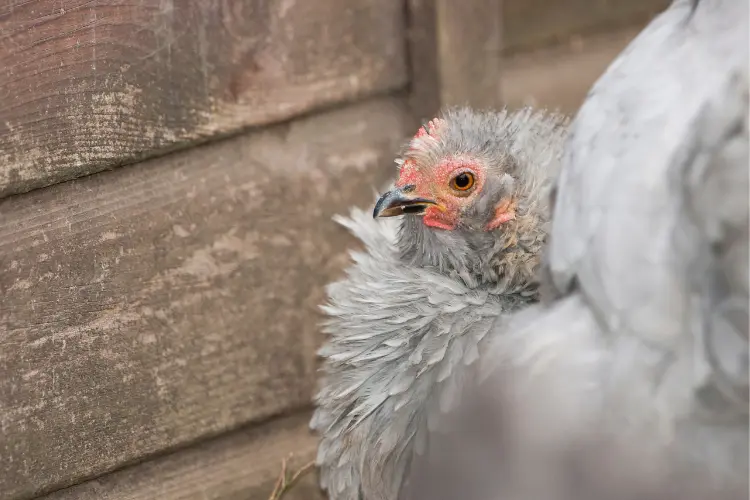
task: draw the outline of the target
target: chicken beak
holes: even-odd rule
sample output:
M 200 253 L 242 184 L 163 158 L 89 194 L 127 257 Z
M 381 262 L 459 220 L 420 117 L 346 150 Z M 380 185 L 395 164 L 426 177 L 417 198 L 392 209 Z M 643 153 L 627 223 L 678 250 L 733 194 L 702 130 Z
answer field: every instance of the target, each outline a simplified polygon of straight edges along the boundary
M 389 217 L 407 214 L 423 214 L 426 208 L 432 205 L 437 205 L 436 201 L 429 199 L 410 195 L 409 193 L 414 190 L 414 186 L 409 185 L 401 188 L 396 188 L 383 194 L 378 200 L 373 211 L 373 218 L 384 217 Z

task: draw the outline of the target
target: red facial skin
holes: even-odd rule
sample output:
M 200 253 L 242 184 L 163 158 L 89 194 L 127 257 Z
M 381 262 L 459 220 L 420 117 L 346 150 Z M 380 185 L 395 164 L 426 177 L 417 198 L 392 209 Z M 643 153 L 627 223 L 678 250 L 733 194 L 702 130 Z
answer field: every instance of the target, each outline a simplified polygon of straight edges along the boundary
M 396 187 L 415 185 L 414 195 L 434 200 L 438 204 L 427 207 L 423 216 L 423 223 L 430 227 L 451 231 L 457 227 L 463 207 L 471 203 L 482 190 L 485 178 L 484 170 L 479 162 L 463 158 L 447 157 L 432 169 L 419 168 L 413 159 L 405 159 L 400 169 Z M 503 199 L 497 205 L 493 219 L 486 227 L 487 231 L 494 230 L 504 223 L 515 218 L 515 203 L 510 199 Z M 470 172 L 474 177 L 474 185 L 466 191 L 460 191 L 451 187 L 451 179 L 464 172 Z M 413 138 L 417 139 L 429 135 L 435 138 L 444 122 L 440 119 L 432 119 L 426 127 L 421 127 Z
M 430 171 L 426 171 L 417 167 L 413 160 L 406 160 L 401 167 L 396 184 L 397 187 L 412 185 L 416 186 L 414 194 L 418 196 L 434 200 L 438 205 L 429 206 L 425 211 L 423 218 L 423 223 L 430 227 L 447 230 L 454 230 L 457 226 L 462 208 L 471 202 L 474 197 L 481 191 L 484 180 L 484 171 L 475 163 L 452 158 L 447 158 Z M 475 179 L 473 187 L 465 192 L 457 191 L 450 187 L 451 180 L 462 172 L 471 172 Z

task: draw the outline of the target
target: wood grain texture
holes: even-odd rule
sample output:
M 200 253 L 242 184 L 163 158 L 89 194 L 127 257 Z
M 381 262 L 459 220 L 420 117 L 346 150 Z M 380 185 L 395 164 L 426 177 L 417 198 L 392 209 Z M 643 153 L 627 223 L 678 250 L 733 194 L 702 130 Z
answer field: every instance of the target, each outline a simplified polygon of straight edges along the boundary
M 317 442 L 308 429 L 309 413 L 281 419 L 255 428 L 239 430 L 220 437 L 132 467 L 45 496 L 41 500 L 268 500 L 281 469 L 281 461 L 294 453 L 288 465 L 289 475 L 314 458 Z M 324 498 L 317 485 L 317 471 L 310 471 L 284 496 L 284 500 L 323 500 Z
M 429 120 L 437 115 L 441 107 L 439 62 L 437 53 L 436 10 L 435 0 L 407 0 L 408 24 L 407 38 L 408 50 L 410 93 L 409 100 L 410 108 L 413 115 L 420 122 Z
M 21 499 L 97 475 L 158 452 L 308 404 L 313 387 L 319 316 L 317 306 L 324 300 L 323 285 L 332 280 L 349 260 L 345 249 L 352 241 L 346 231 L 329 220 L 353 204 L 370 205 L 374 189 L 394 173 L 392 157 L 412 129 L 401 99 L 381 99 L 305 119 L 18 196 L 0 201 L 0 418 L 0 500 Z
M 516 55 L 505 60 L 502 80 L 503 100 L 511 109 L 527 105 L 556 109 L 572 114 L 576 112 L 594 83 L 614 59 L 637 34 L 639 30 L 631 29 L 615 32 L 611 34 L 577 38 L 574 43 L 536 51 L 532 53 Z
M 98 0 L 13 0 L 0 2 L 0 197 L 60 182 L 151 156 L 248 127 L 279 121 L 320 107 L 402 87 L 407 83 L 404 35 L 404 10 L 400 0 L 211 0 Z
M 503 52 L 509 53 L 533 49 L 542 45 L 563 42 L 571 35 L 592 32 L 607 32 L 630 25 L 644 24 L 647 20 L 665 9 L 672 2 L 670 0 L 503 0 L 502 14 L 503 24 Z
M 502 0 L 434 0 L 436 7 L 436 26 L 438 67 L 440 86 L 440 101 L 442 106 L 453 106 L 468 105 L 475 108 L 499 108 L 502 104 L 500 88 L 501 67 L 502 19 Z

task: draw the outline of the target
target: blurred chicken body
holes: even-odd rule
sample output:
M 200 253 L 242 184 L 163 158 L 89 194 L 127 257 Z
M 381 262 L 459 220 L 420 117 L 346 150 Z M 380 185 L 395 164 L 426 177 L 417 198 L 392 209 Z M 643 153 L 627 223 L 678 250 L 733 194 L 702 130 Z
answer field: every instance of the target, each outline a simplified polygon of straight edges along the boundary
M 677 0 L 636 38 L 597 81 L 571 125 L 557 184 L 548 246 L 543 265 L 550 297 L 498 322 L 479 358 L 483 380 L 473 388 L 475 406 L 461 404 L 461 410 L 473 418 L 481 409 L 493 424 L 476 433 L 489 447 L 469 446 L 473 420 L 463 417 L 446 429 L 450 453 L 442 453 L 439 466 L 417 454 L 409 468 L 411 488 L 402 498 L 411 500 L 486 499 L 553 500 L 716 500 L 748 498 L 748 198 L 748 64 L 749 58 L 748 2 L 741 0 Z
M 423 450 L 430 429 L 438 426 L 440 414 L 459 403 L 461 387 L 470 380 L 482 347 L 499 316 L 537 300 L 539 254 L 547 233 L 548 190 L 555 176 L 567 124 L 563 116 L 526 109 L 513 113 L 476 113 L 465 109 L 450 111 L 422 128 L 408 145 L 399 161 L 399 175 L 393 189 L 379 198 L 373 214 L 354 209 L 349 217 L 338 220 L 365 243 L 365 251 L 354 253 L 354 263 L 345 279 L 329 287 L 330 303 L 324 308 L 330 319 L 325 326 L 330 339 L 320 352 L 324 359 L 324 375 L 312 425 L 322 436 L 317 460 L 323 486 L 332 500 L 397 500 L 413 455 Z M 403 219 L 380 219 L 403 214 Z
M 593 87 L 572 127 L 557 191 L 548 262 L 549 274 L 560 299 L 554 304 L 589 325 L 582 329 L 589 340 L 580 347 L 599 357 L 594 368 L 578 381 L 596 382 L 599 403 L 607 407 L 609 425 L 624 436 L 635 437 L 645 456 L 668 448 L 678 460 L 704 471 L 718 487 L 747 492 L 748 468 L 748 110 L 749 12 L 746 0 L 677 0 L 636 38 Z
M 683 500 L 748 498 L 748 197 L 748 3 L 743 0 L 677 0 L 632 42 L 596 83 L 567 133 L 559 120 L 533 114 L 505 116 L 491 127 L 470 113 L 451 115 L 419 134 L 407 150 L 396 187 L 377 202 L 376 215 L 408 213 L 401 223 L 374 223 L 367 214 L 355 210 L 343 223 L 366 244 L 345 280 L 331 286 L 324 380 L 312 426 L 323 435 L 318 456 L 322 483 L 333 500 Z M 549 293 L 544 303 L 533 303 L 539 286 L 534 272 L 547 229 L 546 197 L 563 139 L 565 143 L 542 274 Z M 457 166 L 481 169 L 490 188 L 471 197 L 449 198 Z

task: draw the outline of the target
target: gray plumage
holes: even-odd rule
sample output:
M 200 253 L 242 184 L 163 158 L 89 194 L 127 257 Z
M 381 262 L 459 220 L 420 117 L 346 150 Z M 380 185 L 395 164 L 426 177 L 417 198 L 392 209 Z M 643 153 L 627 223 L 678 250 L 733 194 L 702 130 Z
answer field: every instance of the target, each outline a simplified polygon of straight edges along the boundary
M 747 433 L 748 171 L 748 3 L 740 0 L 703 0 L 694 8 L 686 1 L 677 1 L 640 34 L 593 87 L 574 124 L 566 149 L 555 208 L 548 262 L 551 279 L 565 301 L 580 301 L 581 316 L 589 315 L 598 342 L 608 339 L 598 370 L 591 373 L 610 402 L 626 409 L 617 430 L 647 428 L 652 434 L 651 446 L 672 446 L 688 460 L 705 464 L 719 481 L 747 481 L 748 461 Z M 719 364 L 709 359 L 716 348 Z
M 704 499 L 747 498 L 748 471 L 748 4 L 738 0 L 703 0 L 699 2 L 677 1 L 654 21 L 623 52 L 596 83 L 571 126 L 555 196 L 550 237 L 544 267 L 549 293 L 546 304 L 531 306 L 497 323 L 479 357 L 484 381 L 473 388 L 473 404 L 462 407 L 464 414 L 482 410 L 495 425 L 481 429 L 481 437 L 495 451 L 493 476 L 478 470 L 486 463 L 487 448 L 465 446 L 471 427 L 453 423 L 453 446 L 435 460 L 441 468 L 418 457 L 411 465 L 412 486 L 405 497 L 411 500 L 512 498 L 550 500 L 585 499 Z
M 365 244 L 365 251 L 352 253 L 354 262 L 345 279 L 328 287 L 330 303 L 323 308 L 329 318 L 325 328 L 330 337 L 320 352 L 324 360 L 322 387 L 316 398 L 317 408 L 311 426 L 322 435 L 318 456 L 322 484 L 331 499 L 395 500 L 412 455 L 424 447 L 429 428 L 437 426 L 440 414 L 457 404 L 466 367 L 476 364 L 483 340 L 499 315 L 536 299 L 536 267 L 546 231 L 548 190 L 556 171 L 567 121 L 562 116 L 525 109 L 515 113 L 474 113 L 466 109 L 446 112 L 437 133 L 412 139 L 399 162 L 410 161 L 427 171 L 457 158 L 479 165 L 488 173 L 482 191 L 461 211 L 457 227 L 450 231 L 425 226 L 420 215 L 407 215 L 401 220 L 373 220 L 369 213 L 354 209 L 349 218 L 337 219 Z M 483 230 L 502 196 L 517 199 L 515 219 L 492 231 Z
M 323 434 L 318 457 L 322 483 L 333 499 L 398 500 L 553 500 L 746 498 L 748 477 L 748 23 L 748 3 L 740 0 L 678 0 L 639 35 L 596 83 L 570 129 L 554 203 L 553 219 L 543 272 L 549 294 L 544 304 L 531 304 L 537 283 L 531 275 L 520 273 L 532 294 L 525 297 L 482 250 L 496 245 L 472 244 L 474 234 L 426 230 L 414 224 L 418 219 L 406 215 L 403 234 L 392 220 L 376 223 L 358 210 L 344 223 L 366 244 L 345 280 L 331 287 L 325 373 L 313 426 Z M 545 233 L 545 223 L 526 228 Z M 494 233 L 508 239 L 507 226 Z M 488 269 L 497 271 L 491 279 L 482 279 Z M 407 251 L 415 245 L 424 245 L 425 251 Z

